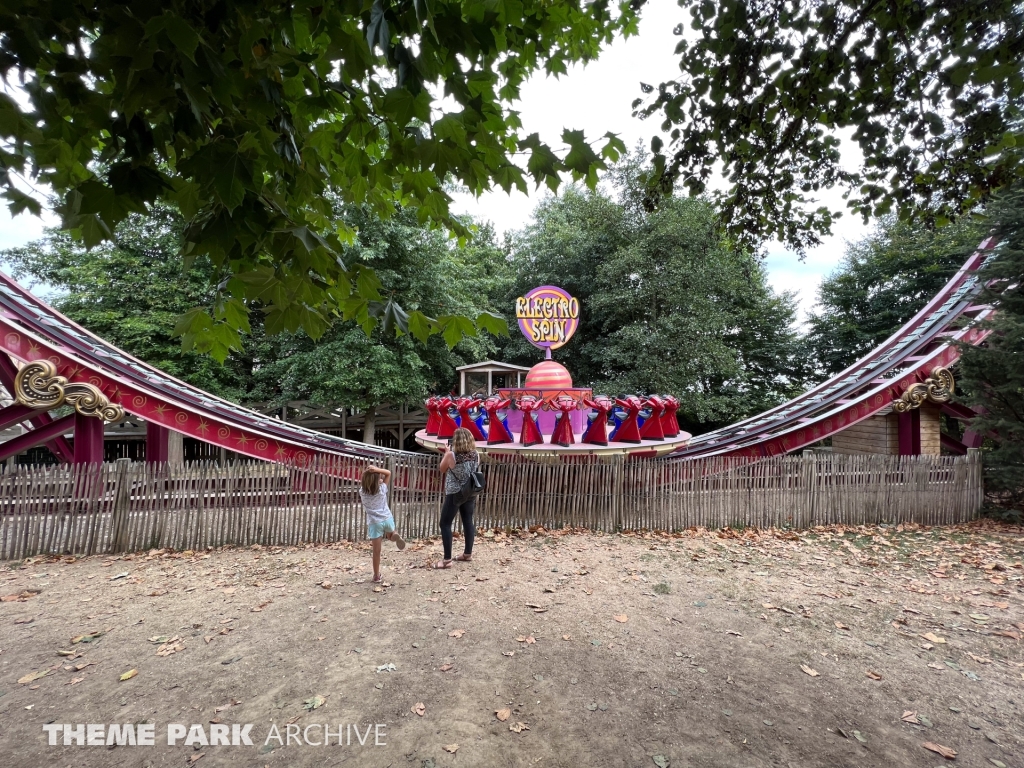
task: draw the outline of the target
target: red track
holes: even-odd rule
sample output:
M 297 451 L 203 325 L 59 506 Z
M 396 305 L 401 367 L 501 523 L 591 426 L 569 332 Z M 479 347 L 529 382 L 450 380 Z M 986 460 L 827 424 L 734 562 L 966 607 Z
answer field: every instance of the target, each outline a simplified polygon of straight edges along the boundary
M 686 447 L 674 453 L 673 458 L 720 455 L 750 458 L 783 454 L 817 442 L 871 416 L 891 410 L 891 405 L 911 384 L 925 380 L 936 366 L 949 366 L 960 357 L 955 341 L 978 344 L 987 334 L 963 321 L 983 319 L 992 312 L 991 307 L 974 303 L 980 288 L 975 272 L 991 254 L 995 241 L 990 238 L 983 242 L 956 274 L 926 306 L 887 340 L 841 373 L 784 404 L 756 416 L 721 429 L 692 438 Z
M 54 362 L 60 374 L 72 382 L 86 382 L 98 387 L 114 403 L 120 404 L 126 412 L 150 422 L 253 458 L 304 465 L 317 455 L 336 455 L 383 456 L 387 450 L 359 442 L 345 440 L 276 420 L 203 392 L 127 354 L 73 322 L 0 273 L 0 350 L 23 362 L 45 359 Z
M 0 350 L 22 362 L 49 359 L 70 382 L 90 382 L 127 412 L 147 421 L 247 456 L 273 461 L 306 464 L 316 455 L 382 456 L 390 451 L 358 442 L 345 440 L 276 420 L 210 395 L 128 355 L 60 314 L 0 273 Z M 889 410 L 910 384 L 924 380 L 935 366 L 950 366 L 959 356 L 954 340 L 977 344 L 985 332 L 964 325 L 963 320 L 984 318 L 992 308 L 973 304 L 979 289 L 976 272 L 995 244 L 987 239 L 934 299 L 911 320 L 876 349 L 838 375 L 789 402 L 731 426 L 693 438 L 686 447 L 673 454 L 673 459 L 717 455 L 751 458 L 781 454 L 812 444 L 864 419 Z M 38 430 L 48 429 L 49 445 L 61 459 L 69 460 L 70 450 L 63 438 L 53 438 L 49 417 L 42 412 L 31 418 Z M 13 367 L 0 354 L 0 374 L 9 378 Z

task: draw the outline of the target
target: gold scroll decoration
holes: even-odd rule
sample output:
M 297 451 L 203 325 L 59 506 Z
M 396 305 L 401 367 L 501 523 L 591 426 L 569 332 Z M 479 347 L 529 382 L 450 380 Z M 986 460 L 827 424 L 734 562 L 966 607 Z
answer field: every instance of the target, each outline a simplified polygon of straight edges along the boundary
M 900 399 L 894 400 L 892 406 L 894 411 L 901 413 L 917 408 L 927 401 L 938 404 L 948 402 L 955 390 L 955 383 L 953 375 L 947 368 L 939 366 L 932 369 L 931 376 L 922 383 L 914 383 L 906 389 Z
M 56 366 L 49 360 L 39 360 L 24 365 L 17 373 L 14 384 L 16 402 L 34 408 L 49 410 L 65 404 L 71 405 L 81 415 L 95 417 L 107 422 L 121 421 L 124 417 L 124 409 L 119 405 L 110 403 L 106 396 L 95 386 L 87 383 L 69 383 L 65 377 L 57 375 Z

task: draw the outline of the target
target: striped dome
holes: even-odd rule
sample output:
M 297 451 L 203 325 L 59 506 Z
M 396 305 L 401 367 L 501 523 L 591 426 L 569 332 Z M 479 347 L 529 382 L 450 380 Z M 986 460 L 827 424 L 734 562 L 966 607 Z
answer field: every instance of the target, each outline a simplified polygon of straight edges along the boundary
M 561 389 L 572 388 L 573 384 L 571 376 L 565 367 L 553 360 L 544 360 L 531 368 L 527 375 L 524 387 L 528 389 Z

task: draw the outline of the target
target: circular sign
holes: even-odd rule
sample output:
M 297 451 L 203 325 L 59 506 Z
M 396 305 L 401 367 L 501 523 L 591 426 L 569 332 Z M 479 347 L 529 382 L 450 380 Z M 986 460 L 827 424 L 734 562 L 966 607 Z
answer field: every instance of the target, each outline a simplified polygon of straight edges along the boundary
M 516 314 L 520 330 L 530 343 L 539 348 L 547 350 L 557 349 L 566 344 L 576 331 L 579 323 L 579 301 L 560 288 L 553 286 L 541 286 L 516 299 Z

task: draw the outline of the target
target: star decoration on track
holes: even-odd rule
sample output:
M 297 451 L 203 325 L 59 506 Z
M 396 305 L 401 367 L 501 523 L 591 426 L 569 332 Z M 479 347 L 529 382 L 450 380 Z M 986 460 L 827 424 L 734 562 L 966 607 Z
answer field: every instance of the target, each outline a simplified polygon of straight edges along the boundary
M 157 415 L 161 417 L 170 409 L 164 403 L 159 403 L 153 408 L 153 412 Z
M 236 438 L 237 442 L 244 448 L 247 448 L 249 443 L 252 439 L 243 433 L 243 434 Z
M 287 453 L 287 449 L 279 444 L 276 444 L 276 448 L 275 455 L 276 458 L 280 458 L 284 457 Z
M 28 351 L 29 354 L 35 353 L 40 351 L 40 347 L 33 341 L 30 341 Z
M 208 423 L 204 419 L 200 418 L 199 423 L 197 429 L 205 436 L 206 432 L 209 428 Z

